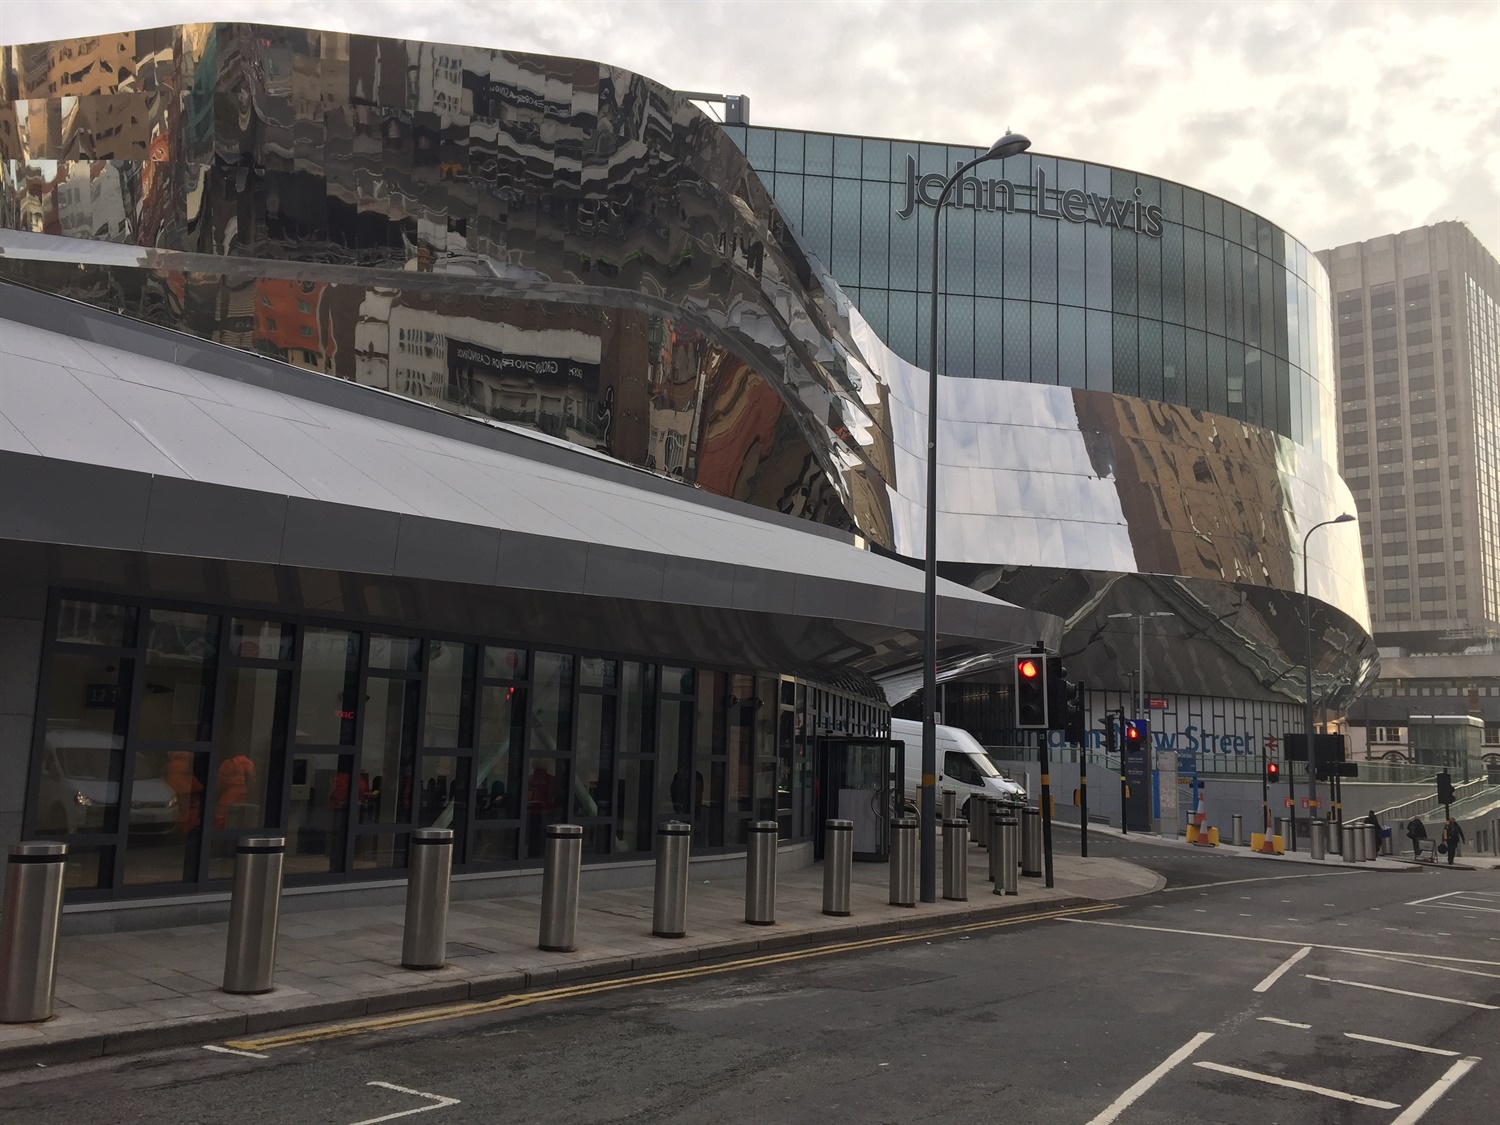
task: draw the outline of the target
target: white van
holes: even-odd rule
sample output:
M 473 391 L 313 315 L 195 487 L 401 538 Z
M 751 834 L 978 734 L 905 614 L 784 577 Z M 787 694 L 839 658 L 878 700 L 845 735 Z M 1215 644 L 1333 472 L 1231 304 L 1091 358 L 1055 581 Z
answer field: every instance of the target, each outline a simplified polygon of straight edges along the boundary
M 968 817 L 968 798 L 975 794 L 1019 804 L 1026 800 L 1025 787 L 1001 774 L 992 763 L 983 748 L 971 734 L 962 728 L 940 724 L 935 727 L 938 771 L 938 791 L 951 790 L 957 792 L 961 816 Z M 904 743 L 905 792 L 908 799 L 915 799 L 921 781 L 922 721 L 892 718 L 891 737 Z

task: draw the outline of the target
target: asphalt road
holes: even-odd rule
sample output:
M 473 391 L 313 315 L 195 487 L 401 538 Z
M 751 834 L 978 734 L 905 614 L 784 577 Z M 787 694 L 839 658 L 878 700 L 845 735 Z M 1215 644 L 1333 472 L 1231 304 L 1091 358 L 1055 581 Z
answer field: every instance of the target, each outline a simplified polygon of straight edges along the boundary
M 336 1038 L 312 1030 L 239 1056 L 197 1048 L 0 1076 L 0 1122 L 69 1125 L 118 1122 L 361 1125 L 397 1120 L 443 1125 L 474 1122 L 990 1122 L 1148 1125 L 1189 1121 L 1249 1124 L 1493 1122 L 1500 1097 L 1500 872 L 1336 873 L 1095 837 L 1094 854 L 1123 855 L 1163 873 L 1167 887 L 1111 910 L 818 954 L 792 950 L 773 963 L 621 988 L 592 982 L 525 1006 Z M 1076 847 L 1076 833 L 1059 833 L 1059 847 Z

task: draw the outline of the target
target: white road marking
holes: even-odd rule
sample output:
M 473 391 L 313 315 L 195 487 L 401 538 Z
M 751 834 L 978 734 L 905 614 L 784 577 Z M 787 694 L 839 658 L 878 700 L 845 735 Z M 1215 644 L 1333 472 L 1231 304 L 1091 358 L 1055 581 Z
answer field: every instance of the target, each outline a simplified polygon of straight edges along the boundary
M 401 1093 L 430 1100 L 433 1104 L 423 1106 L 353 1123 L 353 1125 L 372 1125 L 453 1105 L 460 1104 L 460 1099 L 423 1092 L 382 1081 L 369 1081 L 367 1085 L 381 1087 Z
M 1313 948 L 1344 952 L 1396 955 L 1421 959 L 1422 963 L 1433 961 L 1500 967 L 1500 961 L 1405 951 L 1379 950 L 1322 943 L 1308 943 L 1301 941 L 1219 932 L 1211 932 L 1071 917 L 1060 917 L 1051 920 L 1058 922 L 1130 929 L 1154 932 L 1297 947 L 1307 944 Z
M 1458 1057 L 1459 1052 L 1436 1048 L 1352 1032 L 1344 1032 L 1345 1036 L 1357 1040 L 1405 1049 L 1413 1051 L 1451 1057 Z
M 1404 990 L 1362 982 L 1351 981 L 1334 978 L 1329 978 L 1312 974 L 1305 974 L 1306 979 L 1329 983 L 1334 983 L 1359 988 L 1424 999 L 1487 1010 L 1500 1010 L 1500 1006 L 1471 1001 Z
M 1374 953 L 1352 950 L 1346 952 L 1352 955 L 1381 959 L 1411 966 L 1496 979 L 1500 979 L 1500 974 L 1462 968 L 1455 966 L 1432 964 L 1424 962 L 1411 960 L 1405 956 Z
M 1299 1029 L 1310 1029 L 1312 1025 L 1268 1016 L 1256 1017 L 1260 1022 L 1266 1022 Z
M 203 1049 L 215 1052 L 240 1056 L 258 1059 L 266 1059 L 271 1056 L 265 1054 L 230 1048 L 217 1045 L 205 1044 Z
M 1454 909 L 1465 911 L 1477 911 L 1500 914 L 1500 908 L 1496 908 L 1483 906 L 1475 906 L 1470 904 L 1446 903 L 1436 903 L 1431 904 L 1437 908 Z M 1473 919 L 1473 915 L 1469 913 L 1466 917 Z
M 1090 1120 L 1086 1125 L 1108 1125 L 1135 1102 L 1172 1069 L 1191 1055 L 1196 1049 L 1213 1036 L 1213 1032 L 1200 1032 L 1125 1091 L 1101 1113 Z
M 1193 1064 L 1198 1067 L 1269 1084 L 1316 1094 L 1373 1108 L 1388 1109 L 1400 1108 L 1398 1103 L 1368 1098 L 1327 1088 L 1211 1062 L 1200 1061 Z
M 1296 964 L 1308 955 L 1312 950 L 1312 946 L 1304 946 L 1292 955 L 1252 989 L 1257 993 L 1263 993 L 1267 991 L 1287 972 Z
M 1411 906 L 1418 906 L 1436 902 L 1440 900 L 1452 897 L 1463 892 L 1457 891 L 1453 891 L 1408 902 L 1404 905 Z
M 1301 874 L 1244 878 L 1220 881 L 1203 884 L 1196 884 L 1180 887 L 1167 887 L 1162 893 L 1184 892 L 1184 891 L 1254 883 L 1355 875 L 1365 873 L 1357 870 L 1343 871 L 1335 871 Z
M 1470 1056 L 1459 1060 L 1452 1065 L 1449 1070 L 1392 1121 L 1390 1125 L 1415 1125 L 1436 1102 L 1461 1078 L 1481 1060 L 1477 1057 Z

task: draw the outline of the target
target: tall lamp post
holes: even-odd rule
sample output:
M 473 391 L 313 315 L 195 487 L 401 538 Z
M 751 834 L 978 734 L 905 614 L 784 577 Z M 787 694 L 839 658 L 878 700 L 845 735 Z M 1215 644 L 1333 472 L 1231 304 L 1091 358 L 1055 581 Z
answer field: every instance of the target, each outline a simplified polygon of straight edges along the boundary
M 1308 530 L 1303 539 L 1303 577 L 1304 581 L 1306 642 L 1305 653 L 1305 724 L 1307 756 L 1309 779 L 1309 804 L 1316 810 L 1316 763 L 1313 746 L 1315 711 L 1313 693 L 1313 659 L 1312 601 L 1309 583 L 1308 552 L 1308 542 L 1313 532 L 1326 526 L 1351 522 L 1357 517 L 1347 512 L 1336 517 L 1316 524 Z
M 1029 149 L 1031 141 L 1023 135 L 1008 132 L 981 155 L 960 166 L 946 181 L 934 208 L 934 226 L 929 361 L 924 619 L 923 722 L 920 801 L 921 832 L 920 843 L 920 900 L 925 903 L 936 902 L 936 784 L 937 764 L 935 731 L 937 636 L 936 607 L 938 374 L 938 327 L 939 261 L 942 207 L 960 177 L 980 163 L 1016 155 Z

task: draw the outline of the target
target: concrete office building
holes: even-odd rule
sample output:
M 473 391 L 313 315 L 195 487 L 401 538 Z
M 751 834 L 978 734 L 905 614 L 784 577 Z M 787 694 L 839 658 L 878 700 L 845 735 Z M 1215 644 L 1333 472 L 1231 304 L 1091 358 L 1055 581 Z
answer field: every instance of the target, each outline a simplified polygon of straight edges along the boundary
M 1484 718 L 1486 744 L 1500 747 L 1500 416 L 1500 264 L 1461 222 L 1446 222 L 1318 252 L 1331 280 L 1340 413 L 1339 464 L 1357 505 L 1373 629 L 1382 653 L 1383 673 L 1370 694 L 1348 712 L 1353 736 L 1373 757 L 1409 757 L 1409 714 L 1472 714 Z
M 662 84 L 603 63 L 280 27 L 212 23 L 137 32 L 105 87 L 77 98 L 51 86 L 94 47 L 51 42 L 0 48 L 0 260 L 3 373 L 0 564 L 13 573 L 9 683 L 32 685 L 6 695 L 4 836 L 51 832 L 76 846 L 70 893 L 79 905 L 222 892 L 225 848 L 239 831 L 277 827 L 293 838 L 296 878 L 314 888 L 392 876 L 414 826 L 460 823 L 460 871 L 479 883 L 534 869 L 543 824 L 580 819 L 595 860 L 640 863 L 658 819 L 691 817 L 698 849 L 733 855 L 748 817 L 775 816 L 793 848 L 813 838 L 823 737 L 882 734 L 890 709 L 917 689 L 925 490 L 924 254 L 932 230 L 931 181 L 975 149 L 722 124 Z M 1193 188 L 1083 161 L 1026 153 L 964 182 L 945 229 L 938 525 L 945 587 L 939 670 L 990 741 L 1011 739 L 998 669 L 1039 638 L 1094 687 L 1094 711 L 1127 699 L 1137 667 L 1135 627 L 1111 612 L 1169 612 L 1147 634 L 1144 681 L 1165 746 L 1253 758 L 1300 722 L 1305 560 L 1312 594 L 1316 691 L 1339 707 L 1358 695 L 1376 668 L 1355 536 L 1329 527 L 1300 555 L 1304 531 L 1353 505 L 1337 471 L 1326 274 L 1307 249 L 1267 220 Z

